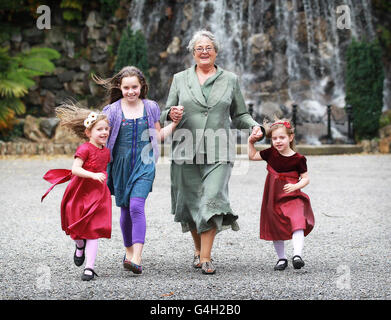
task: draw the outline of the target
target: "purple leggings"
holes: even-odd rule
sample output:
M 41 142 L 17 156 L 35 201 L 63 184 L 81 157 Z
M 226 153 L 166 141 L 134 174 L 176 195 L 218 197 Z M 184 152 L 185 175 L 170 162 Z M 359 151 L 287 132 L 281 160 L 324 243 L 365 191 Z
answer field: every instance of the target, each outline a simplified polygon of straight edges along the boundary
M 144 210 L 145 204 L 146 199 L 142 198 L 135 197 L 130 199 L 130 207 L 121 207 L 120 225 L 122 232 L 124 244 L 125 247 L 130 247 L 136 243 L 140 243 L 144 244 L 146 231 L 146 222 Z

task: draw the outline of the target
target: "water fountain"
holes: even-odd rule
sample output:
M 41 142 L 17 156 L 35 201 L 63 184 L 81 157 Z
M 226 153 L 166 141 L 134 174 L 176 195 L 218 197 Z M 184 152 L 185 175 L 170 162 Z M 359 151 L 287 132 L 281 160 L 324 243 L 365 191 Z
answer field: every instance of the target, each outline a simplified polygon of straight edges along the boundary
M 369 0 L 257 0 L 161 1 L 141 0 L 132 2 L 129 14 L 129 23 L 134 30 L 141 29 L 145 35 L 149 46 L 149 59 L 151 67 L 151 97 L 164 105 L 172 75 L 192 64 L 192 57 L 186 50 L 187 44 L 194 32 L 200 29 L 207 29 L 213 32 L 221 42 L 223 48 L 219 53 L 217 63 L 224 68 L 234 72 L 240 76 L 242 89 L 247 101 L 253 104 L 257 120 L 261 120 L 266 116 L 270 118 L 274 112 L 287 117 L 292 117 L 292 106 L 295 102 L 298 106 L 297 122 L 302 142 L 312 144 L 320 144 L 327 133 L 327 105 L 332 105 L 332 130 L 333 138 L 341 142 L 347 142 L 347 126 L 343 123 L 347 116 L 344 112 L 345 100 L 344 83 L 345 51 L 352 38 L 373 40 L 375 34 L 371 17 Z M 339 29 L 337 23 L 338 18 L 337 7 L 343 5 L 348 6 L 351 25 L 349 29 Z M 178 46 L 177 50 L 167 50 L 175 38 Z

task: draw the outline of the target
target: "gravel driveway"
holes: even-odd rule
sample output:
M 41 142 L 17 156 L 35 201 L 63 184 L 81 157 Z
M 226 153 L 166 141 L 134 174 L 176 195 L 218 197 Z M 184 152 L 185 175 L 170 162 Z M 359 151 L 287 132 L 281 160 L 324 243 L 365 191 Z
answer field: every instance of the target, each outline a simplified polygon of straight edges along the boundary
M 250 162 L 242 158 L 237 161 L 230 182 L 231 206 L 239 215 L 240 232 L 225 231 L 217 235 L 213 251 L 217 274 L 207 277 L 191 267 L 193 249 L 190 234 L 183 234 L 179 224 L 174 223 L 170 211 L 170 192 L 169 165 L 166 159 L 159 162 L 153 190 L 146 202 L 147 232 L 143 260 L 144 273 L 139 277 L 122 269 L 122 259 L 124 251 L 119 223 L 120 208 L 113 206 L 113 219 L 112 238 L 100 240 L 95 270 L 100 276 L 93 281 L 83 282 L 79 279 L 83 269 L 73 265 L 74 242 L 61 230 L 59 207 L 66 184 L 56 186 L 41 205 L 40 198 L 50 185 L 41 178 L 51 168 L 70 168 L 73 160 L 69 157 L 43 158 L 6 158 L 0 160 L 1 221 L 0 254 L 0 299 L 115 299 L 188 300 L 275 299 L 391 299 L 390 265 L 391 203 L 390 189 L 391 175 L 391 155 L 341 155 L 337 156 L 308 156 L 310 183 L 303 191 L 310 196 L 315 217 L 315 228 L 305 240 L 303 258 L 307 264 L 300 270 L 293 270 L 290 259 L 293 254 L 291 242 L 287 241 L 288 268 L 282 272 L 272 271 L 277 259 L 272 243 L 259 239 L 259 215 L 266 172 L 265 162 Z

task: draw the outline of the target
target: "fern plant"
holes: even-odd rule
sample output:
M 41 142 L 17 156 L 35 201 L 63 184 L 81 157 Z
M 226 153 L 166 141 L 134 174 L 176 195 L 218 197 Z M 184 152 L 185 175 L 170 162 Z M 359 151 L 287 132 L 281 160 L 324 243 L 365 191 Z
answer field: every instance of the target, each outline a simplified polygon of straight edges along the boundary
M 21 99 L 35 83 L 34 77 L 43 75 L 53 71 L 55 67 L 51 60 L 57 59 L 61 56 L 56 50 L 48 48 L 33 48 L 29 51 L 20 53 L 14 56 L 9 55 L 9 48 L 0 48 L 0 130 L 3 131 L 12 127 L 12 121 L 16 115 L 21 115 L 25 113 L 26 109 L 25 105 Z

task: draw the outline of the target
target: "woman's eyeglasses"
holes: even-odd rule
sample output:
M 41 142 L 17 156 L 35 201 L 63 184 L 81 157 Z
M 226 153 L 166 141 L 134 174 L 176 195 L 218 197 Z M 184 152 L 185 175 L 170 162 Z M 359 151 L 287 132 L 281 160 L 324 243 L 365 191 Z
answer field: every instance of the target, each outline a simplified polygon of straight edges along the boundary
M 214 50 L 214 48 L 212 47 L 207 47 L 205 48 L 199 47 L 198 47 L 193 50 L 200 54 L 204 52 L 202 51 L 206 51 L 208 53 Z

